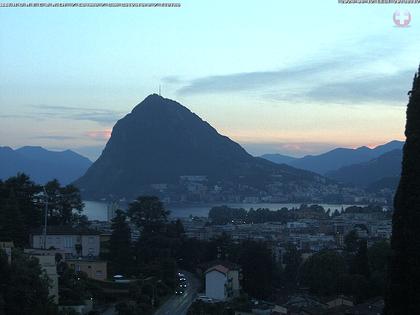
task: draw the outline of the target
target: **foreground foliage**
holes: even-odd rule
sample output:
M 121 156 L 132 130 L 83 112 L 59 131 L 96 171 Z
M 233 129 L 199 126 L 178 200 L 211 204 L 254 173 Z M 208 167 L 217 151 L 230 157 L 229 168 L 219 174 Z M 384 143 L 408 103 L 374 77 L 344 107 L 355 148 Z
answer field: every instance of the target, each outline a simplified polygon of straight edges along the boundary
M 13 251 L 13 260 L 9 266 L 6 254 L 0 249 L 0 315 L 20 315 L 24 314 L 43 315 L 53 315 L 58 313 L 56 307 L 48 296 L 49 290 L 49 279 L 42 271 L 37 259 L 28 257 L 17 251 Z
M 394 207 L 392 242 L 392 257 L 390 265 L 388 290 L 386 300 L 385 314 L 417 314 L 420 308 L 420 229 L 420 150 L 420 70 L 415 76 L 407 110 L 406 140 L 403 152 L 402 174 L 395 198 Z

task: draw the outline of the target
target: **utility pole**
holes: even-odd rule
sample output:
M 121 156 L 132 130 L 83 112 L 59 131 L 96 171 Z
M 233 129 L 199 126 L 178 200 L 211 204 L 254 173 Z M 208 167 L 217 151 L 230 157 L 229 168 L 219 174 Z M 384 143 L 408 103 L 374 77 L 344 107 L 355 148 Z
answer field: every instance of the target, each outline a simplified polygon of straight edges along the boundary
M 47 225 L 48 207 L 48 196 L 44 185 L 43 190 L 44 190 L 44 194 L 45 212 L 44 221 L 43 238 L 43 246 L 45 250 L 46 248 L 47 230 Z

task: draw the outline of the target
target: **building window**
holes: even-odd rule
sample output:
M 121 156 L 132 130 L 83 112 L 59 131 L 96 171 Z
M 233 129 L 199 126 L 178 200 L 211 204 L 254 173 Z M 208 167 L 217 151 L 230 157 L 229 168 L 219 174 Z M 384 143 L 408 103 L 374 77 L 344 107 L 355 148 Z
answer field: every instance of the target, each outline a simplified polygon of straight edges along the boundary
M 70 236 L 66 236 L 64 239 L 64 247 L 67 248 L 71 248 L 73 247 L 72 242 L 72 237 Z

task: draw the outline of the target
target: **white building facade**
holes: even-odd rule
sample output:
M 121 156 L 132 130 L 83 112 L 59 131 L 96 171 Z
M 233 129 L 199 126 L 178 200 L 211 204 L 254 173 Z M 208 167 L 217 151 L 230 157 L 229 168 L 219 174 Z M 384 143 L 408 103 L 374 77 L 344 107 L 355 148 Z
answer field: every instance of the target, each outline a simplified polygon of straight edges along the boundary
M 208 269 L 205 273 L 205 284 L 206 296 L 213 299 L 223 301 L 235 297 L 239 296 L 240 287 L 239 280 L 239 272 L 238 268 L 230 268 L 226 266 L 220 264 L 212 267 Z
M 97 257 L 100 253 L 100 234 L 95 231 L 87 230 L 79 230 L 68 227 L 63 227 L 56 226 L 52 227 L 49 227 L 46 235 L 45 244 L 44 243 L 44 236 L 42 232 L 34 232 L 31 236 L 31 244 L 33 248 L 55 249 L 63 251 L 67 257 Z

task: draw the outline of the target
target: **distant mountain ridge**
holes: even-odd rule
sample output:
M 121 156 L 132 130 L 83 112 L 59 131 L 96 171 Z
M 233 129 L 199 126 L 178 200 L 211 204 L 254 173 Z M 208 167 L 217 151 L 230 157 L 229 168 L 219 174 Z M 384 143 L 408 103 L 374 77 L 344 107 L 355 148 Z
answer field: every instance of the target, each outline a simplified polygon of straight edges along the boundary
M 261 156 L 261 158 L 265 159 L 277 164 L 289 164 L 298 159 L 298 158 L 293 157 L 285 155 L 279 154 L 265 154 Z
M 19 173 L 17 172 L 25 173 L 30 176 L 32 180 L 39 184 L 43 184 L 53 179 L 58 179 L 63 184 L 69 184 L 84 174 L 85 171 L 89 168 L 92 163 L 90 160 L 70 150 L 62 151 L 50 151 L 38 146 L 26 146 L 15 150 L 9 147 L 0 147 L 0 179 L 4 180 Z
M 323 175 L 331 171 L 337 170 L 343 167 L 355 164 L 366 162 L 396 149 L 402 149 L 404 142 L 395 140 L 386 144 L 378 146 L 372 149 L 364 146 L 355 149 L 345 148 L 338 148 L 319 155 L 309 155 L 302 158 L 294 159 L 287 161 L 287 159 L 282 162 L 294 167 L 314 172 Z M 276 163 L 276 155 L 265 155 L 262 157 Z
M 200 175 L 205 176 L 210 184 L 225 183 L 222 185 L 239 184 L 253 187 L 252 189 L 263 189 L 268 186 L 273 177 L 281 178 L 285 183 L 290 182 L 299 183 L 303 188 L 306 184 L 317 183 L 321 176 L 285 165 L 278 165 L 261 158 L 256 158 L 247 153 L 241 146 L 225 136 L 221 135 L 210 125 L 188 109 L 175 101 L 154 94 L 149 96 L 134 108 L 133 111 L 117 122 L 113 129 L 112 134 L 101 156 L 89 169 L 84 176 L 75 182 L 85 195 L 95 198 L 106 197 L 110 195 L 134 197 L 151 185 L 158 184 L 176 185 L 182 175 Z
M 349 184 L 353 184 L 358 186 L 365 187 L 388 184 L 389 185 L 395 185 L 396 178 L 399 178 L 401 173 L 402 153 L 402 149 L 395 149 L 367 162 L 346 166 L 334 171 L 328 172 L 326 176 L 335 180 Z

